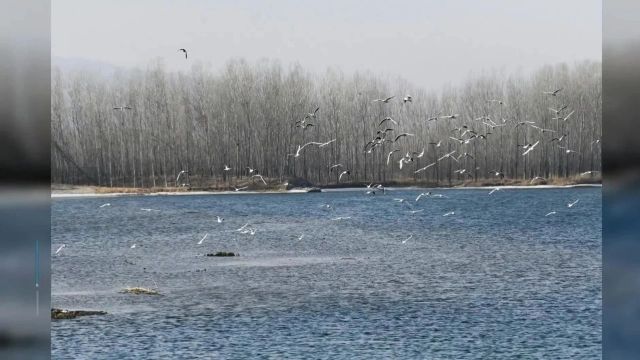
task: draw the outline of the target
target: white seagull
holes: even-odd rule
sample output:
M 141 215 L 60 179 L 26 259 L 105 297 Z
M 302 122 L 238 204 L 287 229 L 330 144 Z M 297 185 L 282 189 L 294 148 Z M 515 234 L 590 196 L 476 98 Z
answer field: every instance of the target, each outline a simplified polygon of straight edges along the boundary
M 110 203 L 106 203 L 99 206 L 101 208 L 109 206 L 111 206 L 111 204 Z
M 62 244 L 56 251 L 55 254 L 57 255 L 61 250 L 62 252 L 62 249 L 66 247 L 66 244 Z
M 200 238 L 200 241 L 196 244 L 201 245 L 206 238 L 207 238 L 208 234 L 207 232 L 201 240 Z
M 339 176 L 338 181 L 339 183 L 343 175 L 350 175 L 350 171 L 349 170 L 345 170 L 347 171 L 343 171 Z
M 567 207 L 570 208 L 571 208 L 576 205 L 579 201 L 579 199 L 578 199 L 573 202 L 567 204 Z
M 376 99 L 372 101 L 374 102 L 380 102 L 387 103 L 394 98 L 396 97 L 394 96 L 390 96 L 392 97 L 388 97 L 384 99 Z
M 553 96 L 557 96 L 558 93 L 563 90 L 563 88 L 559 88 L 552 91 L 543 91 L 543 94 L 545 94 Z
M 250 223 L 247 223 L 241 227 L 237 229 L 235 230 L 239 232 L 240 232 L 244 230 L 249 224 Z
M 437 162 L 436 162 L 429 164 L 426 166 L 415 171 L 414 173 L 418 173 L 424 171 L 429 168 L 437 164 Z
M 256 175 L 252 175 L 252 178 L 257 177 L 261 178 L 259 179 L 265 184 L 263 185 L 267 185 L 267 184 L 262 175 L 258 174 L 254 174 Z
M 523 156 L 525 156 L 535 148 L 539 143 L 539 141 L 537 141 L 537 142 L 533 144 L 533 145 L 528 148 L 527 149 L 522 155 Z
M 188 171 L 184 170 L 181 170 L 178 175 L 176 179 L 176 185 L 179 184 L 179 180 L 180 178 L 183 174 L 187 174 L 188 176 Z
M 391 154 L 392 156 L 394 152 L 400 151 L 400 149 L 394 149 L 396 150 L 391 150 L 387 156 L 387 165 L 389 165 L 389 160 L 391 160 Z

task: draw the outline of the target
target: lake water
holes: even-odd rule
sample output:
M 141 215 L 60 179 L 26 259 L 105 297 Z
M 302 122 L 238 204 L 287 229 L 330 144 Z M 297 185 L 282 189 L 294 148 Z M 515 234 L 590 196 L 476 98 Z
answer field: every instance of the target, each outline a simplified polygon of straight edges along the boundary
M 575 188 L 571 189 L 504 189 L 489 195 L 489 190 L 453 189 L 430 190 L 447 197 L 414 199 L 422 191 L 401 189 L 371 196 L 361 190 L 300 194 L 249 194 L 186 196 L 140 196 L 52 200 L 52 254 L 62 243 L 67 245 L 58 255 L 52 255 L 52 306 L 61 308 L 103 310 L 110 314 L 52 322 L 52 357 L 58 359 L 305 358 L 350 359 L 365 358 L 484 359 L 516 358 L 601 359 L 601 188 Z M 122 294 L 118 291 L 130 286 L 157 287 L 162 296 Z M 232 251 L 241 255 L 233 258 L 205 257 L 205 252 Z M 234 231 L 245 224 L 256 230 L 254 235 Z M 580 199 L 571 209 L 565 204 Z M 201 246 L 197 242 L 208 233 Z

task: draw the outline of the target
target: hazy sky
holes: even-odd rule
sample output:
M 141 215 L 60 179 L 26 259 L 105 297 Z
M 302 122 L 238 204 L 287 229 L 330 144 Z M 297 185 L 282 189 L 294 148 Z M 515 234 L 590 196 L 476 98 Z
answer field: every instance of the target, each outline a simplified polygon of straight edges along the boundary
M 377 1 L 319 0 L 315 1 L 201 0 L 168 1 L 164 0 L 115 0 L 103 1 L 71 0 L 52 0 L 52 55 L 56 57 L 95 60 L 123 67 L 146 66 L 154 59 L 161 57 L 170 70 L 189 70 L 193 62 L 202 61 L 216 69 L 232 58 L 245 58 L 251 62 L 262 58 L 277 59 L 284 64 L 298 62 L 308 69 L 319 73 L 331 65 L 349 73 L 358 70 L 403 77 L 417 85 L 434 88 L 449 82 L 454 83 L 482 70 L 531 70 L 548 63 L 571 62 L 587 59 L 601 60 L 602 26 L 602 0 L 513 0 Z M 181 47 L 187 48 L 190 56 L 187 61 L 176 51 Z

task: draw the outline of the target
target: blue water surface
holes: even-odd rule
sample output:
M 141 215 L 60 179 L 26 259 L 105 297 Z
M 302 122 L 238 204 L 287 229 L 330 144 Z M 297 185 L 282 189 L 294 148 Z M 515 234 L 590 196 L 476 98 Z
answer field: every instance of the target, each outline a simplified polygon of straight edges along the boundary
M 93 359 L 272 358 L 370 359 L 375 358 L 469 359 L 536 358 L 563 359 L 601 359 L 601 188 L 574 188 L 570 189 L 503 189 L 490 195 L 486 189 L 443 189 L 429 190 L 445 197 L 414 199 L 426 189 L 397 189 L 373 196 L 361 190 L 298 194 L 250 194 L 54 199 L 52 203 L 52 305 L 59 308 L 105 310 L 109 315 L 52 321 L 52 357 L 56 359 L 81 358 Z M 156 287 L 162 296 L 122 294 L 118 291 L 131 286 Z M 241 255 L 233 258 L 205 257 L 215 251 L 233 251 Z M 246 224 L 255 234 L 234 231 Z M 67 245 L 57 256 L 53 253 L 62 243 Z M 580 199 L 571 209 L 566 204 Z

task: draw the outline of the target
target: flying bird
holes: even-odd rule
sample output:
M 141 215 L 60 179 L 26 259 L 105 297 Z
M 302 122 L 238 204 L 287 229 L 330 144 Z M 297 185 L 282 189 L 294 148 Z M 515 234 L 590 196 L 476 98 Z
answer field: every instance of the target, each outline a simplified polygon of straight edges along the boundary
M 106 203 L 99 206 L 101 208 L 109 206 L 111 206 L 111 204 L 110 203 Z
M 199 239 L 201 240 L 196 244 L 201 245 L 206 238 L 207 238 L 208 234 L 209 233 L 206 233 L 203 238 Z
M 493 189 L 489 192 L 488 196 L 489 195 L 490 195 L 497 191 L 500 191 L 500 188 L 497 187 Z
M 412 233 L 409 237 L 402 241 L 402 244 L 404 244 L 413 237 Z
M 400 151 L 399 149 L 394 149 L 396 150 L 393 150 L 388 153 L 387 160 L 386 164 L 389 165 L 390 159 L 393 153 Z
M 431 195 L 431 192 L 425 192 L 427 193 L 422 193 L 417 196 L 415 200 L 416 202 L 420 200 L 421 198 L 426 196 L 427 197 Z
M 545 94 L 553 96 L 557 96 L 558 93 L 563 90 L 563 88 L 559 88 L 552 91 L 543 91 L 543 94 Z
M 56 255 L 62 251 L 62 249 L 66 247 L 66 244 L 62 244 L 56 251 L 55 253 Z
M 296 158 L 300 156 L 300 154 L 301 150 L 310 145 L 323 145 L 323 143 L 315 142 L 310 142 L 308 143 L 303 145 L 299 145 L 295 154 L 288 154 L 288 156 L 293 156 Z M 325 145 L 327 144 L 329 143 L 325 143 Z
M 546 129 L 539 127 L 535 125 L 531 125 L 532 128 L 535 128 L 539 130 L 543 133 L 548 132 L 555 132 L 555 131 L 550 129 Z
M 349 170 L 345 170 L 347 171 L 343 171 L 339 176 L 338 181 L 339 183 L 343 175 L 350 175 L 350 171 Z
M 258 174 L 254 174 L 256 175 L 252 175 L 252 178 L 256 177 L 260 178 L 260 180 L 265 184 L 263 185 L 267 185 L 267 184 L 262 175 Z
M 578 199 L 573 202 L 567 204 L 567 207 L 570 208 L 571 208 L 576 205 L 579 201 L 579 199 Z
M 180 177 L 184 174 L 187 174 L 187 176 L 189 172 L 185 170 L 181 170 L 178 175 L 176 179 L 176 185 L 180 184 L 179 183 L 179 181 Z
M 496 170 L 494 170 L 488 173 L 493 173 L 495 177 L 496 176 L 497 176 L 501 178 L 501 180 L 505 176 L 503 172 Z
M 532 178 L 530 182 L 530 184 L 534 183 L 535 181 L 540 180 L 546 181 L 546 179 L 542 177 L 538 176 L 537 176 L 533 178 Z
M 384 99 L 376 99 L 372 101 L 374 102 L 380 102 L 387 103 L 394 98 L 396 97 L 394 96 L 390 96 L 392 97 L 388 97 Z
M 224 168 L 223 170 L 225 171 L 229 171 L 233 168 L 227 166 L 225 163 Z
M 398 125 L 398 123 L 390 117 L 386 117 L 379 123 L 378 127 L 380 127 L 384 122 L 389 121 L 395 124 L 396 125 Z
M 558 212 L 554 211 L 552 211 L 548 213 L 545 215 L 545 217 L 556 214 Z
M 179 51 L 177 52 L 183 52 L 185 56 L 185 58 L 186 60 L 188 56 L 187 51 L 186 49 L 182 48 L 181 48 L 177 50 Z
M 538 145 L 539 141 L 538 141 L 532 145 L 526 149 L 526 150 L 522 155 L 524 156 L 528 154 L 530 152 Z
M 313 118 L 315 119 L 316 117 L 317 112 L 319 111 L 320 107 L 318 106 L 314 111 L 313 113 L 309 113 L 305 115 L 304 119 Z
M 219 217 L 221 216 L 216 216 L 217 219 L 216 219 L 218 223 L 222 223 L 224 219 L 225 218 Z
M 424 147 L 420 153 L 416 152 L 413 152 L 410 154 L 416 158 L 420 158 L 424 156 L 425 151 Z
M 133 109 L 129 106 L 121 106 L 119 107 L 115 107 L 112 109 L 117 110 L 123 111 L 126 110 L 131 110 Z
M 237 192 L 244 190 L 248 188 L 248 186 L 241 187 L 239 188 L 234 186 L 234 191 Z
M 326 146 L 336 141 L 336 139 L 332 139 L 334 140 L 331 140 L 327 142 L 323 143 L 319 143 L 319 148 L 325 147 Z
M 570 116 L 571 118 L 571 115 L 575 113 L 575 109 L 573 112 L 572 110 L 569 114 L 564 117 L 560 117 L 556 118 L 566 122 L 569 118 Z
M 558 148 L 565 149 L 565 153 L 567 154 L 572 153 L 579 153 L 578 151 L 572 150 L 566 147 L 560 146 L 558 146 Z
M 453 152 L 448 153 L 437 159 L 437 161 L 440 161 L 446 158 L 449 158 L 457 162 L 459 161 L 454 157 L 452 155 L 457 151 L 455 150 L 451 151 Z
M 437 162 L 435 162 L 430 164 L 429 164 L 426 166 L 415 171 L 414 172 L 414 173 L 418 173 L 424 171 L 433 166 L 437 164 Z
M 406 95 L 403 99 L 403 104 L 408 102 L 412 102 L 412 96 L 408 95 Z
M 249 224 L 250 223 L 247 223 L 245 224 L 241 227 L 235 230 L 236 231 L 240 232 L 244 230 Z
M 342 164 L 336 164 L 329 167 L 329 172 L 332 172 L 334 168 L 335 169 L 336 169 L 340 167 L 344 167 L 343 166 Z
M 442 216 L 446 216 L 455 215 L 455 212 L 453 211 L 449 211 L 451 212 L 448 212 L 442 215 Z
M 556 114 L 557 115 L 558 115 L 569 106 L 566 105 L 564 105 L 559 109 L 551 108 L 547 108 Z
M 408 136 L 415 136 L 414 134 L 408 133 L 401 133 L 403 134 L 399 134 L 395 139 L 394 142 L 397 142 L 400 138 Z

